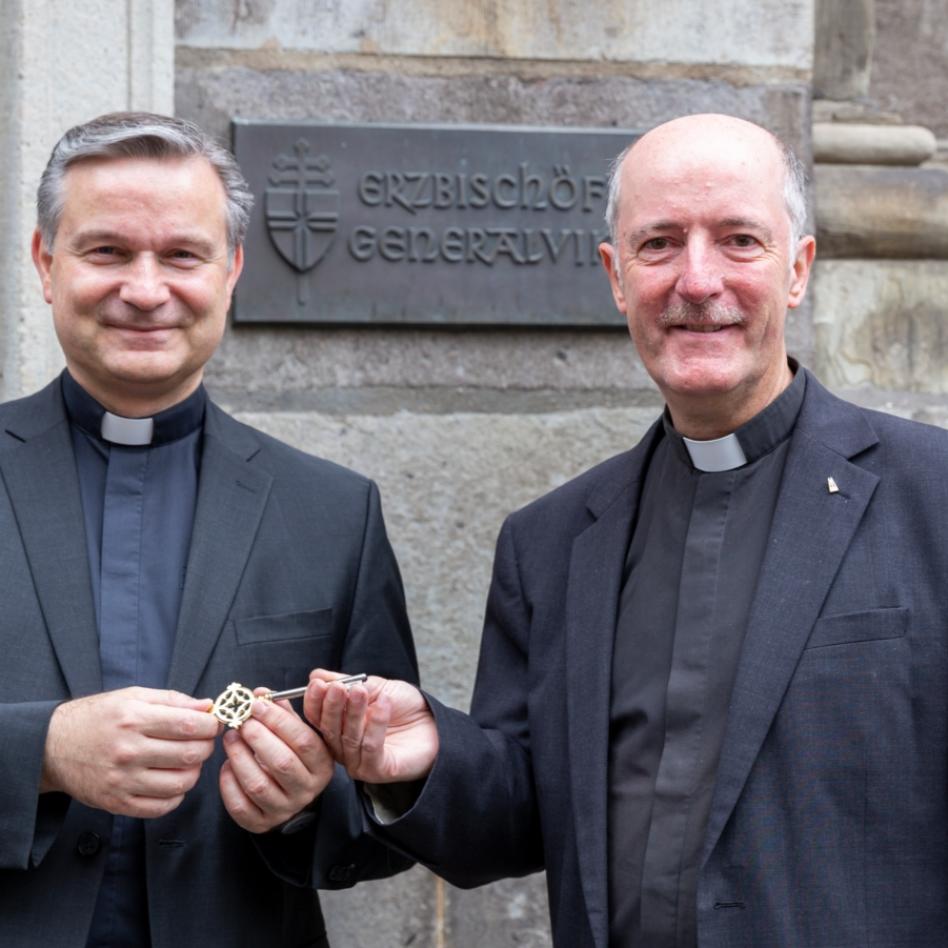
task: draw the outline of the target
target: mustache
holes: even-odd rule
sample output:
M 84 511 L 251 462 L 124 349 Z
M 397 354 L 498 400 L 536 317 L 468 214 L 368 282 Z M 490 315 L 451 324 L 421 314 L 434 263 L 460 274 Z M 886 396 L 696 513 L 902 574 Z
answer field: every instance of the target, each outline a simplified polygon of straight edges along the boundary
M 738 308 L 726 305 L 716 301 L 709 301 L 701 304 L 695 304 L 684 302 L 668 306 L 661 314 L 659 318 L 660 325 L 665 328 L 687 325 L 703 324 L 714 325 L 739 325 L 745 322 L 745 316 Z

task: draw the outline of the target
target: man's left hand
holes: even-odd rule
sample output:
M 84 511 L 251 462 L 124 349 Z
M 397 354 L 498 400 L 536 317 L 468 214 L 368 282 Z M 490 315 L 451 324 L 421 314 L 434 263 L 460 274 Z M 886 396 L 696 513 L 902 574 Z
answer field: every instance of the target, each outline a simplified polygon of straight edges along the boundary
M 250 832 L 261 833 L 279 826 L 306 808 L 322 793 L 334 773 L 333 759 L 320 736 L 293 711 L 288 702 L 254 701 L 252 717 L 237 730 L 228 730 L 223 738 L 227 759 L 220 770 L 220 790 L 223 804 L 236 823 Z

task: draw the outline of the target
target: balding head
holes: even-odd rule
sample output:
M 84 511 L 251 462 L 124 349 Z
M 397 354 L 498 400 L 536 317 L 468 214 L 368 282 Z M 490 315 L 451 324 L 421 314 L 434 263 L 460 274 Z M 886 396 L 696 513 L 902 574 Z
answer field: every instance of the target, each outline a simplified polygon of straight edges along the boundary
M 762 148 L 765 154 L 769 149 L 778 155 L 782 168 L 782 184 L 783 198 L 790 223 L 791 246 L 796 246 L 805 231 L 807 218 L 807 182 L 805 168 L 791 148 L 775 135 L 756 124 L 731 116 L 716 114 L 701 114 L 681 117 L 659 125 L 625 148 L 614 160 L 611 171 L 606 212 L 605 217 L 614 246 L 618 235 L 618 220 L 622 188 L 622 170 L 640 160 L 643 150 L 660 148 L 664 149 L 663 156 L 671 156 L 681 145 L 707 152 L 716 147 L 729 147 L 737 140 Z

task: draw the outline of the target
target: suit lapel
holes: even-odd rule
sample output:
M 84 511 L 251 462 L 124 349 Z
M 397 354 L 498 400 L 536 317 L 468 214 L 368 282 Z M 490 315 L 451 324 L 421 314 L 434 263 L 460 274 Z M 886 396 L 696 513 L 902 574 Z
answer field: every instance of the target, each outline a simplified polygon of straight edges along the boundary
M 85 530 L 72 442 L 57 380 L 45 389 L 15 406 L 5 425 L 4 449 L 0 456 L 0 470 L 17 522 L 44 619 L 63 675 L 73 698 L 102 690 L 99 648 L 85 538 Z
M 655 425 L 630 455 L 620 478 L 601 483 L 587 503 L 595 521 L 573 540 L 566 603 L 567 710 L 569 762 L 576 839 L 584 897 L 596 945 L 605 948 L 608 939 L 607 826 L 608 744 L 613 646 L 624 561 L 639 495 L 640 478 L 660 427 Z
M 772 723 L 827 594 L 879 481 L 875 475 L 847 459 L 875 443 L 877 439 L 860 411 L 835 399 L 809 376 L 806 401 L 791 442 L 773 522 L 767 556 L 763 562 L 736 677 L 706 835 L 702 863 L 714 848 L 735 806 Z M 840 486 L 838 494 L 828 491 L 829 476 Z
M 193 693 L 221 632 L 238 587 L 269 495 L 272 477 L 248 463 L 259 450 L 260 444 L 252 434 L 209 403 L 204 435 L 199 486 L 188 564 L 167 687 L 187 693 Z

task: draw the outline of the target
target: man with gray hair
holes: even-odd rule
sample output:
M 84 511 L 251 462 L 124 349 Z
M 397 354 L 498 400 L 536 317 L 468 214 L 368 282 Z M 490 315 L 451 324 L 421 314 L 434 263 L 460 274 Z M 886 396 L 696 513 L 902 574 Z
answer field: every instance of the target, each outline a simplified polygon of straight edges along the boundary
M 471 716 L 446 708 L 408 684 L 371 678 L 348 693 L 325 672 L 314 674 L 304 709 L 353 777 L 365 781 L 379 835 L 460 886 L 546 868 L 554 943 L 563 948 L 854 948 L 868 945 L 940 948 L 948 943 L 948 477 L 948 432 L 845 404 L 786 354 L 784 320 L 803 301 L 815 246 L 807 234 L 800 167 L 767 130 L 730 116 L 695 115 L 670 121 L 641 136 L 614 169 L 609 216 L 614 237 L 599 248 L 613 297 L 667 408 L 639 443 L 508 517 L 498 541 Z
M 233 157 L 190 122 L 149 114 L 110 114 L 69 130 L 55 147 L 40 183 L 33 255 L 67 365 L 61 376 L 36 395 L 0 406 L 0 696 L 0 939 L 6 945 L 51 948 L 187 948 L 200 945 L 326 945 L 315 887 L 338 888 L 398 871 L 410 863 L 362 834 L 361 812 L 349 778 L 336 768 L 322 740 L 286 701 L 246 700 L 251 718 L 223 735 L 209 700 L 234 682 L 277 690 L 304 683 L 314 663 L 415 678 L 417 670 L 398 569 L 385 533 L 376 486 L 363 477 L 302 453 L 235 421 L 210 401 L 202 384 L 203 369 L 221 339 L 234 286 L 240 274 L 252 197 Z

